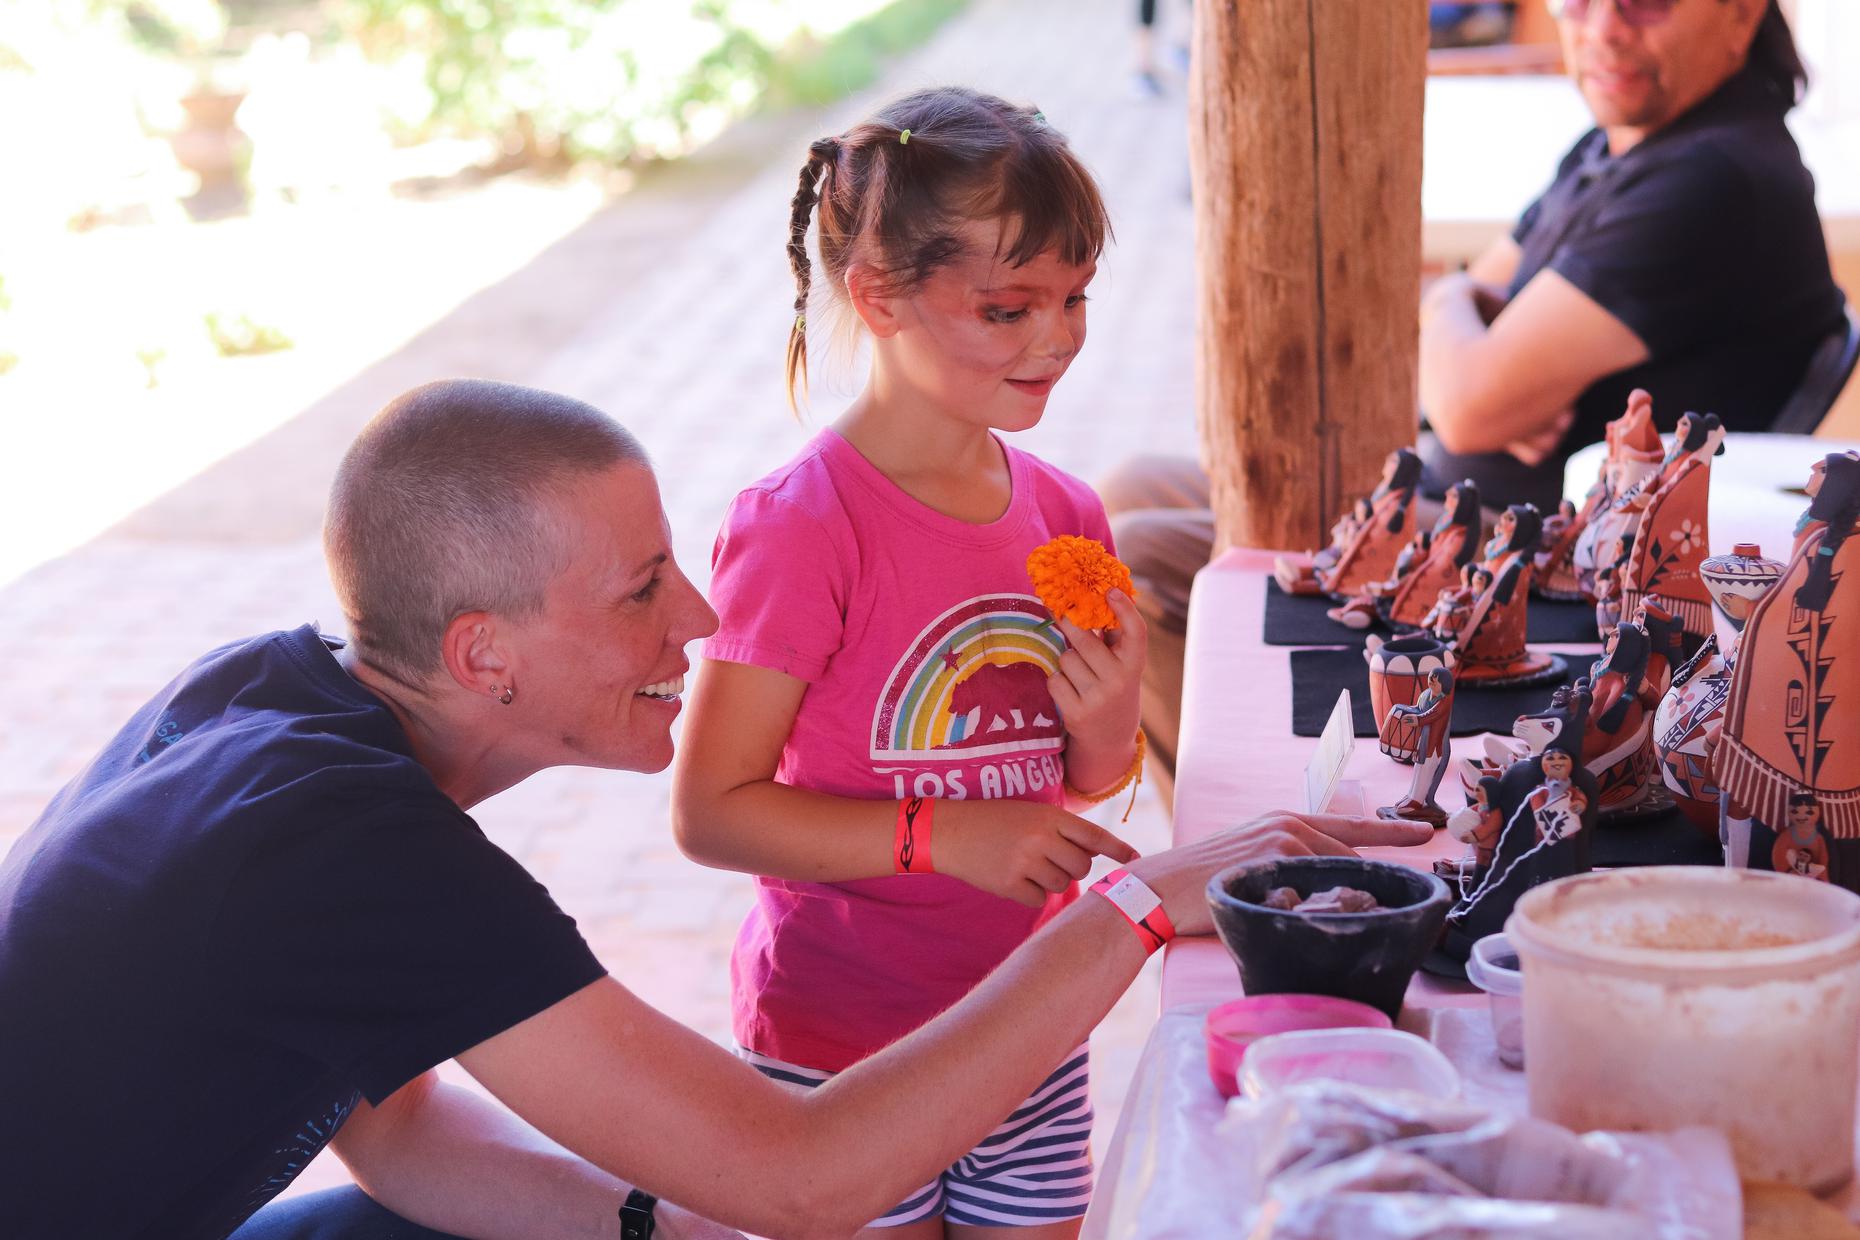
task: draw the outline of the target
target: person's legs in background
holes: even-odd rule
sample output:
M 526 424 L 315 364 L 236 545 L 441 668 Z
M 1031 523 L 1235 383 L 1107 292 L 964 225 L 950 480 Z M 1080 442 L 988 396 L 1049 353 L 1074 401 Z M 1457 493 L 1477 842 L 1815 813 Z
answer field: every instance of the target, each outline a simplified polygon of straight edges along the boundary
M 1132 89 L 1139 97 L 1154 98 L 1163 92 L 1156 65 L 1154 51 L 1157 8 L 1156 0 L 1137 0 L 1137 27 L 1134 34 L 1135 64 L 1132 81 Z
M 276 1201 L 262 1208 L 229 1236 L 229 1240 L 456 1240 L 460 1239 L 407 1221 L 385 1209 L 357 1187 L 348 1186 Z
M 1148 651 L 1142 687 L 1141 719 L 1149 751 L 1146 775 L 1171 813 L 1178 742 L 1188 604 L 1194 574 L 1208 562 L 1215 537 L 1207 475 L 1193 459 L 1179 457 L 1143 456 L 1122 463 L 1097 486 L 1110 519 L 1118 556 L 1130 569 L 1138 595 L 1136 602 L 1148 625 Z

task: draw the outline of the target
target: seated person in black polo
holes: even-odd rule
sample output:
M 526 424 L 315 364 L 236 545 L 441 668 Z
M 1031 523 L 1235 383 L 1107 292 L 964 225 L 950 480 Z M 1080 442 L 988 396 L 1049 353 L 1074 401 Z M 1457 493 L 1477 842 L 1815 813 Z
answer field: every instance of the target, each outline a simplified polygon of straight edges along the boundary
M 1565 61 L 1597 123 L 1562 160 L 1552 186 L 1466 272 L 1436 281 L 1422 302 L 1420 404 L 1435 435 L 1421 442 L 1433 490 L 1470 475 L 1490 501 L 1554 505 L 1562 492 L 1563 462 L 1574 448 L 1598 441 L 1636 386 L 1654 394 L 1657 423 L 1667 430 L 1687 410 L 1715 412 L 1731 430 L 1765 430 L 1800 380 L 1811 354 L 1841 323 L 1843 296 L 1833 282 L 1810 177 L 1784 121 L 1806 79 L 1776 0 L 1555 0 Z

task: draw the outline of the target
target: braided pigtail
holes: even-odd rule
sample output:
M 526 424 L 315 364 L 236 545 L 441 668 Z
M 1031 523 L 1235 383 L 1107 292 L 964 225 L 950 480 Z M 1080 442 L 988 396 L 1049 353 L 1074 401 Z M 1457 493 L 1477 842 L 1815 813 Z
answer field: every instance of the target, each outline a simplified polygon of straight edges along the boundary
M 816 139 L 809 148 L 809 156 L 800 173 L 797 191 L 792 201 L 788 255 L 796 285 L 795 318 L 791 328 L 786 357 L 785 374 L 790 409 L 798 414 L 796 398 L 797 379 L 801 391 L 805 393 L 807 381 L 806 313 L 811 286 L 811 266 L 806 244 L 809 222 L 820 199 L 819 187 L 822 176 L 831 174 L 837 163 L 841 145 L 836 137 Z

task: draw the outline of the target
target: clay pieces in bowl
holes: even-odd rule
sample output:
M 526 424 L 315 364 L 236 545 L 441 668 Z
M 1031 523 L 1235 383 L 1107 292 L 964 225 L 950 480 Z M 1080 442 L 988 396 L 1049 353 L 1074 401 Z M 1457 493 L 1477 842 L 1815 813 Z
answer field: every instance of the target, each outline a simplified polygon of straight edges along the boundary
M 1237 963 L 1247 995 L 1298 993 L 1334 996 L 1368 1004 L 1393 1017 L 1399 1013 L 1406 988 L 1420 962 L 1437 943 L 1451 900 L 1447 885 L 1436 876 L 1407 866 L 1348 857 L 1289 857 L 1230 868 L 1213 876 L 1207 892 L 1218 934 Z M 1382 907 L 1360 913 L 1283 911 L 1264 905 L 1269 892 L 1289 885 L 1304 897 L 1341 886 L 1372 894 Z

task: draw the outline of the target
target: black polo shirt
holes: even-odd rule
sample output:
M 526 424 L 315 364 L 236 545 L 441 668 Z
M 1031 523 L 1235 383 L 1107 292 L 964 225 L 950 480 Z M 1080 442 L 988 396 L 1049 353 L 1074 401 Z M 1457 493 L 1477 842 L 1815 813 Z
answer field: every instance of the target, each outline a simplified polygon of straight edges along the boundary
M 309 626 L 241 641 L 205 656 L 157 695 L 56 798 L 0 864 L 0 1228 L 5 1240 L 210 1240 L 225 1235 L 292 1180 L 364 1099 L 378 1103 L 415 1076 L 556 1003 L 604 974 L 567 913 L 432 782 L 389 708 L 348 676 Z
M 1843 295 L 1834 283 L 1814 198 L 1814 182 L 1784 121 L 1790 103 L 1777 88 L 1746 68 L 1688 112 L 1617 158 L 1609 155 L 1604 132 L 1593 128 L 1563 157 L 1551 187 L 1524 212 L 1512 234 L 1523 254 L 1509 293 L 1514 296 L 1543 269 L 1555 271 L 1633 330 L 1652 354 L 1647 362 L 1596 381 L 1576 400 L 1576 420 L 1556 453 L 1534 470 L 1501 453 L 1454 457 L 1433 444 L 1428 450 L 1431 482 L 1445 484 L 1472 475 L 1487 504 L 1527 501 L 1553 505 L 1561 492 L 1563 462 L 1573 450 L 1602 439 L 1606 423 L 1622 414 L 1629 392 L 1640 386 L 1653 394 L 1656 425 L 1668 432 L 1685 411 L 1716 412 L 1730 430 L 1766 430 L 1800 381 L 1813 350 L 1840 326 Z

